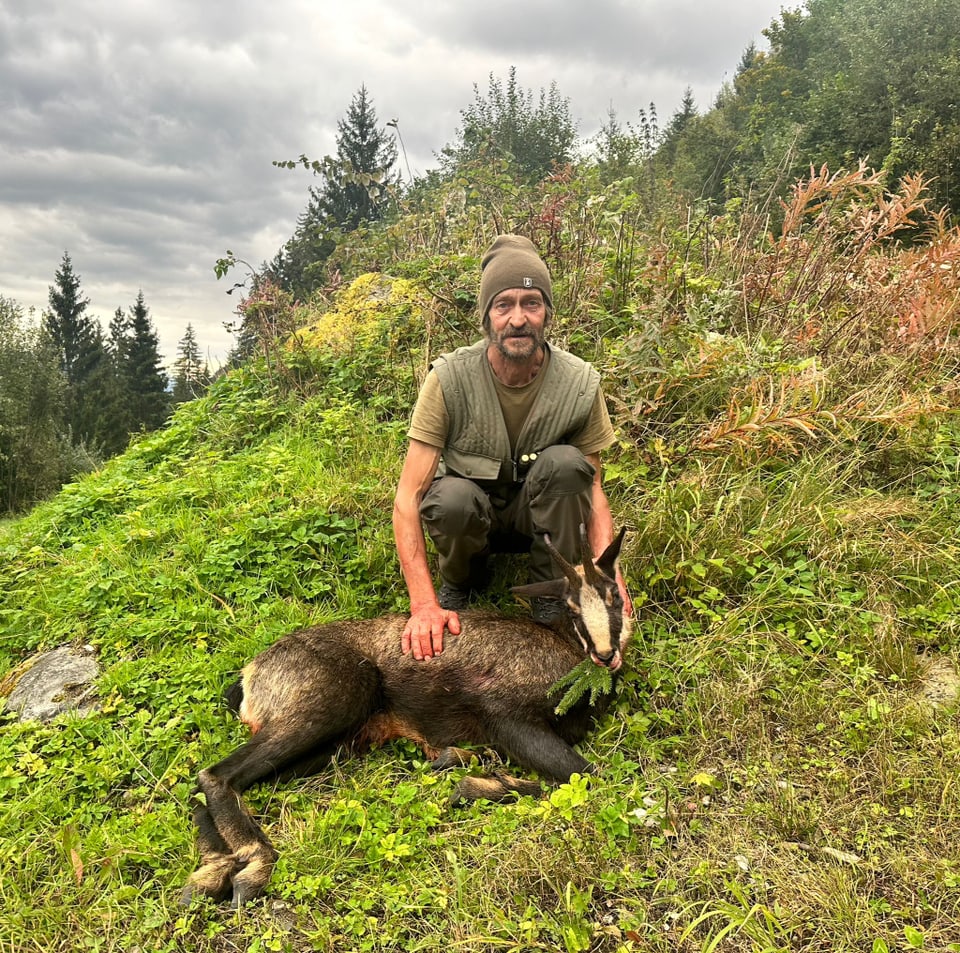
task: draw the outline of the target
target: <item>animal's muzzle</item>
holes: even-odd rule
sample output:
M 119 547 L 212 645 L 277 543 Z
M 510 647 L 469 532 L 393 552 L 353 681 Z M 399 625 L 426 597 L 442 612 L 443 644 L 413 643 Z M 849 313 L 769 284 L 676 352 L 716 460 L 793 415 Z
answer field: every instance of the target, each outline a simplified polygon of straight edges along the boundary
M 614 671 L 618 669 L 622 663 L 622 658 L 619 650 L 611 650 L 613 651 L 602 653 L 597 651 L 591 653 L 591 658 L 597 665 L 609 668 Z

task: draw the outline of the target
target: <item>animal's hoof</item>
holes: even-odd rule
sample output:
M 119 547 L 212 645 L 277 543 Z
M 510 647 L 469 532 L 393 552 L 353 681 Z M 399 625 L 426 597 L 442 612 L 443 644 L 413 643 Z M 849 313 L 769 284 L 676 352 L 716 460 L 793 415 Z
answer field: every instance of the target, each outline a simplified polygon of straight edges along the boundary
M 181 893 L 179 900 L 179 905 L 183 907 L 189 907 L 192 903 L 195 891 L 195 887 L 191 884 L 187 884 Z
M 469 766 L 474 756 L 471 752 L 461 749 L 453 747 L 446 747 L 438 755 L 430 764 L 431 769 L 435 771 L 446 770 L 452 768 Z
M 261 893 L 261 888 L 248 885 L 235 880 L 233 893 L 230 905 L 231 909 L 236 910 L 253 900 Z

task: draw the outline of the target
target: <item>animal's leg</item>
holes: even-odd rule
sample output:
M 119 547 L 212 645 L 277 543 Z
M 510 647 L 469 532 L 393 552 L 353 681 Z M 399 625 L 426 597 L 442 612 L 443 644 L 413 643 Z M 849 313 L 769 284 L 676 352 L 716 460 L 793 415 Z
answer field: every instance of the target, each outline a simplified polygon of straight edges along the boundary
M 181 905 L 188 906 L 191 902 L 194 894 L 198 892 L 219 902 L 226 900 L 232 893 L 232 878 L 239 869 L 239 861 L 220 835 L 206 806 L 201 800 L 197 800 L 193 814 L 193 820 L 197 830 L 197 842 L 201 857 L 200 865 L 189 879 L 181 895 Z
M 431 762 L 431 769 L 436 771 L 449 769 L 456 767 L 464 767 L 469 766 L 473 758 L 477 757 L 476 753 L 465 749 L 450 746 L 443 749 L 437 754 Z
M 547 726 L 521 723 L 499 725 L 494 741 L 496 746 L 509 756 L 513 761 L 553 782 L 564 783 L 575 773 L 590 773 L 590 764 Z M 518 779 L 497 772 L 486 776 L 467 776 L 459 783 L 451 799 L 453 803 L 484 798 L 491 800 L 502 800 L 513 794 L 539 794 L 541 790 L 540 782 Z
M 367 665 L 348 669 L 343 658 L 338 670 L 331 658 L 319 662 L 308 680 L 301 670 L 274 664 L 253 665 L 244 682 L 243 709 L 260 729 L 248 742 L 217 764 L 200 772 L 197 785 L 205 800 L 205 810 L 196 813 L 203 864 L 190 879 L 184 894 L 186 900 L 194 891 L 220 897 L 225 889 L 221 879 L 229 864 L 219 859 L 229 855 L 233 862 L 233 873 L 226 873 L 232 884 L 232 905 L 237 906 L 257 895 L 268 881 L 278 855 L 266 835 L 246 807 L 240 795 L 253 784 L 267 777 L 287 777 L 306 768 L 316 769 L 334 749 L 367 718 L 378 693 L 378 673 Z M 345 670 L 353 677 L 344 692 L 343 674 Z M 336 692 L 326 686 L 339 686 Z

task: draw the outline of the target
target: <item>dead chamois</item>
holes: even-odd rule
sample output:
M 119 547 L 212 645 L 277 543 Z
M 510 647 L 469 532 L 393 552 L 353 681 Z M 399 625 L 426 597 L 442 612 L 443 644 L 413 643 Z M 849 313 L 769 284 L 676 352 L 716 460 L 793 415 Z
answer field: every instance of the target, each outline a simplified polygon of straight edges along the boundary
M 468 762 L 469 754 L 452 746 L 466 744 L 486 746 L 551 782 L 561 783 L 591 767 L 571 746 L 584 738 L 598 712 L 585 697 L 560 717 L 548 690 L 587 657 L 613 671 L 619 670 L 630 629 L 615 578 L 623 530 L 595 563 L 582 530 L 582 567 L 573 567 L 547 542 L 564 578 L 513 588 L 518 595 L 559 597 L 567 609 L 551 627 L 482 610 L 461 612 L 461 634 L 447 637 L 443 654 L 423 662 L 401 654 L 400 644 L 406 616 L 334 622 L 301 630 L 285 636 L 250 662 L 227 696 L 253 733 L 251 739 L 223 760 L 199 773 L 194 815 L 201 861 L 182 893 L 187 904 L 196 892 L 238 906 L 261 892 L 271 875 L 278 853 L 242 801 L 241 794 L 257 781 L 309 775 L 323 768 L 341 745 L 358 749 L 401 737 L 415 741 L 438 768 Z M 541 783 L 498 774 L 463 777 L 453 799 L 503 799 L 511 793 L 540 793 Z

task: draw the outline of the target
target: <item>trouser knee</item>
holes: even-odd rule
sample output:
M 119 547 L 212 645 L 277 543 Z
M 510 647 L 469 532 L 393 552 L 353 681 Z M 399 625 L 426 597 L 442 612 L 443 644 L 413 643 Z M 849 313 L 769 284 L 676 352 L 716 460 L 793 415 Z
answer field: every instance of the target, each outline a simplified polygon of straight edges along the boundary
M 421 518 L 431 535 L 452 536 L 488 535 L 491 525 L 491 508 L 489 499 L 476 484 L 467 479 L 449 476 L 444 476 L 434 481 L 423 498 L 420 509 Z
M 489 498 L 476 484 L 464 478 L 445 476 L 436 480 L 425 495 L 420 508 L 421 519 L 437 549 L 441 574 L 447 582 L 457 585 L 465 584 L 471 577 L 474 558 L 488 549 L 492 520 L 492 508 Z
M 543 542 L 543 534 L 548 533 L 553 544 L 565 559 L 573 563 L 579 562 L 580 544 L 580 526 L 589 524 L 592 505 L 592 486 L 596 470 L 578 449 L 564 445 L 549 448 L 539 455 L 528 476 L 525 489 L 528 495 L 533 544 L 531 548 L 530 575 L 532 581 L 550 578 L 559 574 Z
M 557 497 L 576 495 L 589 491 L 595 472 L 594 468 L 586 458 L 577 448 L 567 445 L 555 445 L 547 448 L 541 452 L 527 474 L 527 493 L 533 498 L 538 496 Z

